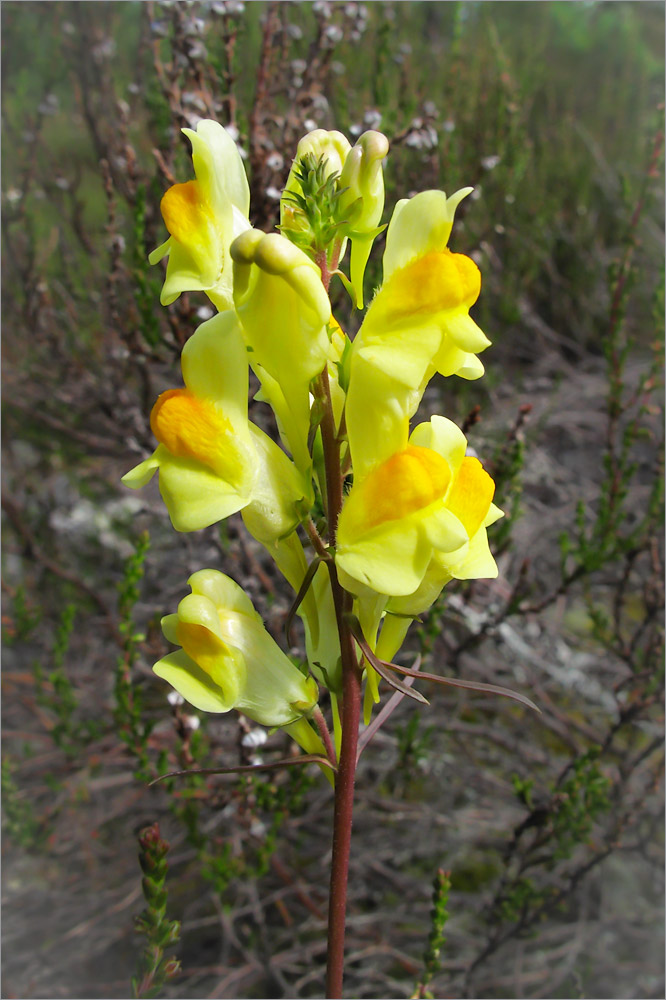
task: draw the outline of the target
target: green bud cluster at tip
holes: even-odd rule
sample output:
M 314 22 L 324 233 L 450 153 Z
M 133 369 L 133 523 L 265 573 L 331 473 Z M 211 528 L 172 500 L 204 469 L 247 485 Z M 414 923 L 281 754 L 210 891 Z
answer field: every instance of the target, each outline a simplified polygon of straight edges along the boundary
M 308 151 L 294 163 L 294 176 L 300 185 L 302 192 L 292 191 L 286 192 L 282 198 L 293 207 L 288 224 L 283 222 L 280 228 L 283 235 L 300 248 L 311 255 L 325 251 L 329 253 L 335 241 L 342 239 L 341 227 L 350 225 L 359 216 L 362 209 L 362 198 L 358 198 L 345 208 L 341 203 L 341 195 L 348 189 L 340 187 L 340 175 L 337 171 L 330 172 L 327 159 L 323 154 L 318 157 Z

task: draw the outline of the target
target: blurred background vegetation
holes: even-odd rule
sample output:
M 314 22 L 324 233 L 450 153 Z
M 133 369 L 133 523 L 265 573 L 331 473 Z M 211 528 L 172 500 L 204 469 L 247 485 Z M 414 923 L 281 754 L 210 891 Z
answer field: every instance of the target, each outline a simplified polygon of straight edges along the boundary
M 492 341 L 482 382 L 438 381 L 429 388 L 422 413 L 442 412 L 464 425 L 471 444 L 494 474 L 505 517 L 492 538 L 500 579 L 451 587 L 411 640 L 432 670 L 517 686 L 541 705 L 543 718 L 526 718 L 523 708 L 434 690 L 425 713 L 404 704 L 362 758 L 353 856 L 347 990 L 352 996 L 663 997 L 663 421 L 663 4 L 646 2 L 270 3 L 214 2 L 2 4 L 4 477 L 3 488 L 3 842 L 5 995 L 43 997 L 312 997 L 322 995 L 331 794 L 315 774 L 175 779 L 149 788 L 148 781 L 168 770 L 269 760 L 288 751 L 284 736 L 171 703 L 149 667 L 164 651 L 158 618 L 176 607 L 190 573 L 205 566 L 219 567 L 244 585 L 280 641 L 290 599 L 237 518 L 193 535 L 174 535 L 154 485 L 137 496 L 121 488 L 119 476 L 153 449 L 147 416 L 158 392 L 178 383 L 181 346 L 211 311 L 204 296 L 184 295 L 167 310 L 159 306 L 162 270 L 147 265 L 147 253 L 165 237 L 158 204 L 166 186 L 193 176 L 182 128 L 210 116 L 232 129 L 247 163 L 254 225 L 271 229 L 298 138 L 313 127 L 338 128 L 352 140 L 369 127 L 383 130 L 392 144 L 386 167 L 387 219 L 396 199 L 427 188 L 476 187 L 459 211 L 451 246 L 476 258 L 484 279 L 475 317 Z M 341 287 L 333 290 L 336 316 L 351 333 L 360 324 Z M 368 293 L 381 281 L 381 237 L 367 272 Z M 253 420 L 268 421 L 262 404 L 253 404 Z

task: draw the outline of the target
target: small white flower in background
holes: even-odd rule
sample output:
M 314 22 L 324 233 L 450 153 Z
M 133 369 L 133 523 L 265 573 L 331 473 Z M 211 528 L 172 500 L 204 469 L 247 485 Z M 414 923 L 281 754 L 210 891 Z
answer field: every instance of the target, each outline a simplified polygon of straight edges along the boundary
M 329 107 L 329 103 L 325 95 L 321 94 L 316 94 L 312 101 L 313 108 L 319 111 L 327 111 Z
M 306 61 L 302 59 L 294 59 L 291 63 L 291 69 L 295 76 L 301 76 L 305 71 L 307 67 Z
M 202 42 L 197 40 L 189 45 L 189 57 L 195 59 L 206 59 L 208 54 L 206 46 Z
M 332 24 L 327 26 L 324 32 L 324 37 L 330 45 L 336 45 L 343 39 L 343 32 L 341 28 L 334 24 Z
M 185 32 L 188 35 L 202 35 L 206 27 L 204 19 L 195 17 L 186 23 Z
M 38 106 L 38 111 L 44 115 L 52 115 L 58 112 L 59 106 L 59 100 L 56 94 L 49 93 L 45 98 Z
M 411 124 L 413 131 L 405 138 L 405 145 L 413 148 L 422 149 L 431 149 L 438 145 L 438 136 L 436 131 L 433 126 L 429 125 L 424 127 L 422 119 L 416 117 Z
M 430 117 L 437 117 L 439 113 L 437 107 L 433 101 L 429 100 L 424 103 L 423 108 L 426 115 Z
M 494 169 L 501 161 L 501 157 L 498 155 L 491 155 L 481 159 L 481 165 L 484 170 L 490 171 Z
M 482 195 L 482 189 L 481 185 L 477 185 L 472 192 L 470 196 L 471 200 L 475 201 L 480 199 Z
M 11 204 L 15 204 L 20 201 L 23 196 L 23 192 L 16 187 L 8 189 L 5 193 L 5 200 Z
M 346 71 L 346 67 L 341 62 L 337 60 L 331 63 L 331 69 L 335 74 L 339 76 L 343 75 Z
M 92 54 L 95 61 L 101 61 L 112 57 L 116 51 L 116 42 L 111 38 L 107 38 L 92 48 Z
M 266 164 L 268 168 L 274 171 L 280 170 L 284 165 L 284 159 L 281 154 L 276 151 L 274 151 L 267 157 Z
M 515 196 L 512 194 L 507 194 L 505 197 L 505 202 L 508 204 L 513 204 L 515 201 Z
M 206 305 L 202 305 L 197 309 L 196 314 L 197 318 L 203 322 L 211 318 L 214 314 L 214 310 L 210 307 Z
M 234 142 L 238 142 L 239 137 L 240 133 L 236 125 L 232 123 L 225 126 L 225 129 L 228 134 L 233 140 Z
M 325 0 L 315 0 L 312 7 L 313 12 L 322 16 L 322 18 L 327 19 L 331 17 L 331 11 L 330 4 Z
M 311 118 L 307 118 L 303 123 L 303 127 L 308 131 L 313 131 L 318 127 L 316 121 Z
M 241 746 L 249 748 L 255 748 L 264 745 L 267 741 L 267 732 L 264 728 L 258 727 L 254 727 L 244 734 L 241 741 Z
M 167 700 L 169 704 L 173 707 L 179 706 L 184 704 L 184 699 L 179 693 L 172 689 L 167 695 Z
M 354 137 L 359 136 L 362 131 L 362 125 L 354 123 L 349 126 L 349 133 Z
M 382 116 L 378 109 L 368 109 L 364 115 L 364 122 L 369 129 L 378 129 L 381 124 Z
M 455 130 L 455 122 L 451 119 L 446 119 L 443 123 L 442 127 L 445 132 L 450 133 Z
M 287 33 L 291 39 L 296 41 L 300 40 L 303 36 L 302 30 L 299 25 L 291 24 L 287 24 L 286 29 Z
M 281 195 L 281 191 L 277 188 L 272 185 L 267 187 L 265 193 L 267 197 L 271 200 L 276 201 L 280 201 Z
M 192 715 L 187 715 L 182 719 L 185 728 L 193 732 L 198 730 L 200 727 L 201 721 L 199 717 Z

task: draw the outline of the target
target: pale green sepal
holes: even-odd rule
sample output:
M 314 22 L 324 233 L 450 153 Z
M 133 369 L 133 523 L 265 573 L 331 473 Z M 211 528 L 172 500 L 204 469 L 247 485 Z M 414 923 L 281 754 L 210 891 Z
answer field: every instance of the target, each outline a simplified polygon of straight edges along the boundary
M 339 277 L 352 302 L 353 305 L 356 306 L 356 296 L 353 284 L 349 278 L 338 268 L 333 275 Z
M 153 455 L 136 466 L 121 477 L 121 482 L 126 486 L 133 489 L 139 489 L 146 485 L 152 478 L 155 472 L 159 467 L 159 460 L 156 456 L 157 450 Z
M 158 263 L 170 252 L 172 240 L 170 236 L 165 242 L 153 250 L 148 256 L 149 264 L 153 265 Z

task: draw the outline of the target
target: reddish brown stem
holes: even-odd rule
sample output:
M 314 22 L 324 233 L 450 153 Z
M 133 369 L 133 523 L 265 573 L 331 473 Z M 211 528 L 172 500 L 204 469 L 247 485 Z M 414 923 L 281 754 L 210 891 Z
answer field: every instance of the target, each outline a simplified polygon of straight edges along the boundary
M 361 704 L 361 675 L 357 665 L 350 634 L 341 634 L 343 673 L 342 745 L 336 781 L 331 876 L 329 902 L 327 971 L 326 998 L 341 998 L 342 992 L 347 892 L 351 841 L 358 734 Z M 351 649 L 346 650 L 346 638 Z
M 341 648 L 342 676 L 341 748 L 336 778 L 328 925 L 327 998 L 338 998 L 342 996 L 346 910 L 358 737 L 361 706 L 361 673 L 352 635 L 344 616 L 351 611 L 352 597 L 341 588 L 333 560 L 328 564 Z M 315 392 L 323 407 L 321 430 L 325 467 L 329 546 L 335 546 L 338 520 L 343 501 L 343 476 L 340 465 L 340 445 L 336 433 L 327 368 L 325 367 L 315 384 Z M 323 253 L 317 261 L 321 271 L 323 285 L 328 289 L 332 272 Z M 337 258 L 332 264 L 332 270 L 337 266 Z

